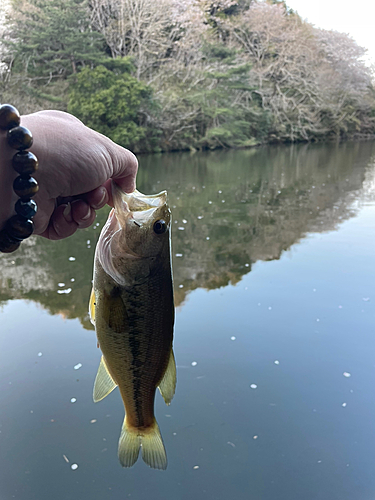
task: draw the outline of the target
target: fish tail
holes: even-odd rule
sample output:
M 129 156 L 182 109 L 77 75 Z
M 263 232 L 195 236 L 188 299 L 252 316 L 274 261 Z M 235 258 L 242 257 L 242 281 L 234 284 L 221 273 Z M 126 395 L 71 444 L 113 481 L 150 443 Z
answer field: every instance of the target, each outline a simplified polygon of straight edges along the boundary
M 141 441 L 142 445 L 142 458 L 144 462 L 152 468 L 164 470 L 167 468 L 167 460 L 165 448 L 163 442 L 159 428 L 159 427 L 155 419 L 154 422 L 149 428 L 148 427 L 146 432 L 142 433 Z
M 142 447 L 142 458 L 146 464 L 152 468 L 164 470 L 167 468 L 167 459 L 165 449 L 157 422 L 154 420 L 153 424 L 145 429 L 140 429 L 129 427 L 126 422 L 126 416 L 125 418 L 120 437 L 118 452 L 120 462 L 123 467 L 131 467 L 137 461 L 141 445 Z
M 120 436 L 118 448 L 118 455 L 120 462 L 123 467 L 130 467 L 134 465 L 138 458 L 139 453 L 141 444 L 141 439 L 138 433 L 137 429 L 129 428 L 126 422 L 126 417 L 125 417 Z

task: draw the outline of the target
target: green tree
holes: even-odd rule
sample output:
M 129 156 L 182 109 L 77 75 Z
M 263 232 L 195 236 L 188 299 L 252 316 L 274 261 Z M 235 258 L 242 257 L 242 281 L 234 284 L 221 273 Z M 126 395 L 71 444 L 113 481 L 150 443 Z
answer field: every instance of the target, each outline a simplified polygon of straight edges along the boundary
M 7 35 L 4 43 L 7 47 L 5 59 L 17 81 L 17 85 L 23 84 L 32 95 L 57 102 L 64 101 L 67 85 L 66 81 L 69 76 L 76 73 L 79 69 L 87 66 L 92 67 L 105 55 L 105 44 L 102 35 L 91 30 L 89 12 L 86 0 L 13 0 L 11 13 L 7 25 Z
M 151 105 L 151 89 L 130 74 L 132 67 L 128 57 L 127 58 L 110 59 L 105 63 L 92 69 L 88 67 L 83 68 L 78 74 L 71 78 L 71 83 L 69 95 L 68 111 L 75 115 L 88 126 L 108 136 L 117 143 L 138 151 L 144 149 L 139 142 L 146 137 L 146 131 L 144 124 L 147 107 Z
M 194 68 L 186 69 L 185 77 L 178 80 L 172 77 L 165 81 L 165 92 L 159 92 L 158 97 L 162 112 L 154 117 L 154 127 L 162 131 L 160 143 L 162 150 L 173 150 L 194 148 L 205 149 L 213 149 L 223 147 L 244 147 L 258 144 L 267 136 L 270 119 L 269 113 L 262 108 L 260 99 L 249 82 L 250 64 L 240 64 L 237 51 L 229 48 L 223 43 L 211 39 L 205 43 L 201 50 L 203 62 L 196 64 Z M 184 75 L 183 67 L 180 75 Z
M 229 64 L 224 72 L 213 72 L 208 76 L 216 82 L 214 87 L 205 92 L 203 109 L 207 118 L 209 118 L 205 134 L 200 140 L 200 144 L 204 147 L 214 148 L 219 147 L 244 147 L 259 144 L 268 133 L 269 121 L 269 114 L 262 110 L 257 94 L 253 94 L 254 88 L 249 85 L 249 72 L 251 68 L 250 64 L 241 65 L 237 64 Z

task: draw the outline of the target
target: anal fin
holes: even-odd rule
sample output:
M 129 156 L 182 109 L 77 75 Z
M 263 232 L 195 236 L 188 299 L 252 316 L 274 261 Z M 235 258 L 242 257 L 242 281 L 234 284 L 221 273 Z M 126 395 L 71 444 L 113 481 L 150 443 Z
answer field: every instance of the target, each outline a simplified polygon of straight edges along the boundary
M 102 356 L 94 384 L 93 397 L 94 402 L 98 402 L 105 398 L 109 394 L 117 387 L 116 383 L 113 379 L 108 370 L 104 357 Z
M 170 356 L 169 360 L 168 365 L 163 378 L 159 385 L 159 389 L 162 396 L 166 404 L 169 405 L 173 398 L 175 392 L 176 384 L 176 368 L 174 354 L 172 348 L 171 350 Z

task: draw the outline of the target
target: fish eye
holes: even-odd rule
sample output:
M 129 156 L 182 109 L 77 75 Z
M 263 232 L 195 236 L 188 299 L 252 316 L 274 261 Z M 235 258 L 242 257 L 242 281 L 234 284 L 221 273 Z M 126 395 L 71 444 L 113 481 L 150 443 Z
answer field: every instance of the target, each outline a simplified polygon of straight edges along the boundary
M 162 234 L 166 231 L 167 227 L 167 225 L 165 221 L 161 219 L 161 220 L 156 221 L 153 226 L 154 232 L 157 234 Z

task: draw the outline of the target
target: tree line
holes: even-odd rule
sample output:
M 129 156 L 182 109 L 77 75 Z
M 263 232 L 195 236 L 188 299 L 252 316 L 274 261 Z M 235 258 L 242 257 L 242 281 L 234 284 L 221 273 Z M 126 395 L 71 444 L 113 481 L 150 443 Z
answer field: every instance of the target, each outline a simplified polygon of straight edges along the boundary
M 137 152 L 146 152 L 227 147 L 245 147 L 264 143 L 314 141 L 336 138 L 342 139 L 373 135 L 375 128 L 375 98 L 371 69 L 362 61 L 366 51 L 346 34 L 319 29 L 305 21 L 280 0 L 9 0 L 4 22 L 0 27 L 0 79 L 1 101 L 13 102 L 23 113 L 49 108 L 67 110 L 93 128 Z

